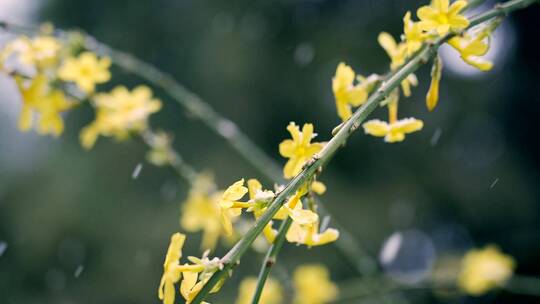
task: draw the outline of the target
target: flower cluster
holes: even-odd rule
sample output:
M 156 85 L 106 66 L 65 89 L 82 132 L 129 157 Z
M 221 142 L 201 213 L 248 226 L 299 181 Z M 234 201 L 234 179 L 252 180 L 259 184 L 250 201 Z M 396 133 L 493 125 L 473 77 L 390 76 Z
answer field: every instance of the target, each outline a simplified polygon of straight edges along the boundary
M 298 267 L 294 270 L 293 277 L 293 284 L 294 294 L 293 303 L 298 304 L 321 304 L 328 303 L 336 299 L 338 294 L 338 287 L 330 280 L 328 269 L 322 265 L 316 264 L 306 264 Z M 259 303 L 266 304 L 279 304 L 284 302 L 283 288 L 276 279 L 268 278 L 264 287 Z M 253 294 L 257 285 L 257 279 L 254 277 L 248 277 L 241 282 L 237 299 L 235 304 L 243 304 L 252 303 Z
M 478 296 L 484 294 L 491 289 L 502 286 L 512 275 L 515 267 L 515 262 L 512 257 L 504 254 L 494 245 L 489 245 L 482 249 L 477 249 L 469 251 L 462 260 L 462 265 L 460 274 L 458 280 L 459 287 L 469 294 Z
M 95 111 L 95 120 L 83 129 L 80 134 L 81 144 L 86 148 L 91 148 L 99 135 L 125 139 L 132 133 L 138 134 L 148 129 L 147 121 L 150 115 L 160 110 L 161 102 L 153 97 L 150 88 L 141 85 L 131 91 L 123 86 L 118 86 L 108 93 L 95 91 L 99 86 L 111 81 L 110 67 L 112 62 L 109 57 L 101 57 L 94 53 L 83 49 L 76 42 L 76 35 L 70 38 L 59 39 L 50 34 L 51 29 L 34 37 L 20 36 L 7 43 L 0 52 L 0 69 L 13 76 L 21 94 L 22 108 L 18 125 L 20 130 L 25 131 L 35 129 L 39 134 L 59 136 L 64 130 L 63 113 L 83 104 L 87 101 Z
M 182 250 L 185 240 L 185 235 L 178 233 L 172 235 L 163 267 L 164 269 L 159 288 L 158 289 L 158 297 L 165 304 L 173 304 L 176 296 L 176 292 L 175 285 L 181 281 L 180 286 L 180 293 L 187 303 L 191 303 L 193 299 L 198 293 L 212 274 L 223 267 L 219 258 L 208 259 L 208 251 L 204 253 L 201 258 L 190 256 L 187 258 L 191 263 L 180 264 L 180 260 L 182 257 Z M 210 292 L 218 292 L 221 286 L 219 285 Z
M 378 42 L 390 58 L 390 70 L 394 71 L 405 64 L 407 60 L 426 45 L 434 43 L 452 33 L 458 33 L 449 40 L 448 44 L 454 48 L 465 62 L 483 71 L 492 69 L 492 63 L 482 58 L 489 49 L 490 36 L 499 24 L 499 20 L 486 23 L 465 31 L 471 22 L 461 14 L 468 2 L 462 0 L 458 0 L 450 4 L 448 0 L 433 0 L 430 5 L 420 7 L 416 13 L 420 21 L 412 21 L 411 12 L 406 13 L 403 19 L 403 33 L 399 42 L 394 39 L 389 33 L 383 32 L 378 35 Z M 355 72 L 344 63 L 339 63 L 332 84 L 338 116 L 344 121 L 350 118 L 352 114 L 351 108 L 359 106 L 366 102 L 370 93 L 376 86 L 377 74 L 366 78 L 358 76 L 355 84 Z M 389 114 L 389 121 L 372 120 L 363 124 L 365 133 L 375 136 L 384 138 L 385 142 L 391 143 L 403 141 L 406 134 L 422 130 L 423 122 L 414 118 L 397 119 L 397 113 L 400 91 L 397 87 L 381 104 L 387 106 Z M 436 107 L 439 99 L 439 84 L 442 73 L 442 60 L 437 56 L 433 64 L 430 87 L 426 96 L 426 106 L 430 112 Z M 414 74 L 409 74 L 401 83 L 401 90 L 406 98 L 411 95 L 411 86 L 416 86 L 419 82 Z

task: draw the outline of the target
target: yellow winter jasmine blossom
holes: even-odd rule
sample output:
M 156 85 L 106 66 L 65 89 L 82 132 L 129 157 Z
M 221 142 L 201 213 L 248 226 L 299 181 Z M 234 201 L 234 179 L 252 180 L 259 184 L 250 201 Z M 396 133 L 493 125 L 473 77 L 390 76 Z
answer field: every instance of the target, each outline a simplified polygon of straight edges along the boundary
M 182 255 L 181 251 L 185 240 L 185 235 L 178 233 L 172 235 L 170 244 L 167 253 L 163 267 L 164 267 L 164 272 L 160 284 L 158 291 L 158 295 L 159 299 L 163 301 L 164 304 L 173 304 L 175 297 L 175 291 L 174 284 L 180 280 L 181 276 L 181 271 L 178 266 L 179 266 L 179 261 Z
M 216 245 L 220 235 L 225 234 L 221 223 L 222 211 L 219 204 L 220 194 L 215 192 L 215 186 L 210 175 L 201 174 L 197 178 L 192 187 L 185 202 L 182 203 L 182 211 L 180 219 L 180 226 L 187 231 L 192 232 L 199 231 L 203 231 L 201 247 L 204 251 L 208 249 L 213 250 Z M 229 216 L 227 214 L 223 216 Z
M 148 87 L 140 85 L 130 92 L 123 86 L 119 86 L 115 88 L 109 93 L 105 93 L 97 94 L 94 98 L 94 104 L 96 108 L 96 120 L 83 129 L 81 133 L 81 142 L 84 147 L 88 149 L 94 145 L 98 135 L 109 136 L 113 136 L 117 139 L 125 139 L 132 132 L 138 133 L 144 131 L 147 127 L 148 116 L 160 110 L 162 102 L 157 99 L 152 98 L 152 92 Z
M 107 56 L 100 59 L 97 58 L 96 54 L 89 52 L 84 52 L 76 58 L 72 57 L 67 59 L 58 70 L 58 75 L 61 80 L 75 82 L 78 87 L 85 93 L 90 94 L 94 92 L 96 84 L 104 83 L 110 80 L 111 74 L 110 76 L 109 68 L 111 64 L 111 61 Z
M 389 33 L 385 32 L 381 32 L 378 37 L 378 41 L 381 46 L 387 53 L 391 60 L 391 70 L 394 70 L 400 66 L 404 64 L 407 57 L 407 45 L 404 43 L 396 43 L 396 41 Z
M 324 144 L 322 143 L 311 143 L 312 138 L 316 136 L 313 132 L 313 124 L 304 124 L 301 133 L 298 126 L 293 121 L 287 126 L 287 130 L 291 133 L 292 139 L 287 139 L 280 143 L 279 147 L 279 151 L 282 156 L 289 159 L 284 168 L 283 172 L 285 178 L 289 179 L 300 173 L 304 164 L 313 156 L 323 148 Z
M 180 260 L 182 256 L 182 248 L 185 241 L 185 235 L 176 232 L 171 238 L 171 240 L 164 263 L 164 272 L 158 290 L 158 297 L 165 304 L 174 304 L 175 296 L 176 291 L 174 285 L 182 279 L 180 290 L 181 295 L 186 299 L 186 303 L 190 303 L 210 277 L 214 273 L 219 269 L 224 268 L 219 258 L 208 259 L 208 255 L 209 251 L 206 251 L 201 259 L 191 256 L 187 259 L 194 264 L 180 264 Z M 213 288 L 211 292 L 217 292 L 222 284 L 218 284 Z
M 404 64 L 407 57 L 407 53 L 408 47 L 407 43 L 400 42 L 402 43 L 397 44 L 394 38 L 389 34 L 385 32 L 381 32 L 378 37 L 378 41 L 381 46 L 387 53 L 391 60 L 391 70 L 394 70 Z M 401 86 L 403 90 L 403 94 L 407 97 L 411 95 L 410 87 L 411 85 L 416 86 L 418 81 L 415 75 L 411 73 L 401 82 Z
M 490 43 L 490 36 L 492 32 L 498 25 L 501 21 L 496 21 L 475 31 L 470 31 L 460 36 L 456 36 L 449 40 L 448 43 L 459 52 L 461 57 L 466 63 L 479 69 L 482 71 L 489 71 L 493 66 L 492 62 L 480 57 L 485 55 L 489 51 Z
M 384 137 L 385 142 L 391 143 L 403 141 L 406 134 L 421 130 L 423 126 L 423 122 L 414 118 L 409 118 L 397 120 L 397 102 L 391 102 L 388 104 L 389 114 L 389 123 L 377 119 L 371 120 L 363 124 L 364 132 L 368 134 L 379 137 Z
M 250 208 L 254 215 L 255 219 L 258 219 L 266 210 L 267 206 L 276 195 L 271 191 L 262 189 L 262 186 L 258 180 L 254 179 L 251 179 L 247 181 L 250 200 L 253 204 Z M 263 230 L 263 234 L 269 243 L 273 243 L 277 234 L 277 230 L 273 229 L 273 221 L 270 221 Z M 275 219 L 282 220 L 286 218 L 287 214 L 286 210 L 282 206 L 273 218 Z
M 503 254 L 494 244 L 481 249 L 477 249 L 469 251 L 462 260 L 462 265 L 461 272 L 458 279 L 458 284 L 466 293 L 477 296 L 484 294 L 491 289 L 501 286 L 512 276 L 515 265 L 514 259 L 510 256 Z
M 411 14 L 409 10 L 405 15 L 403 19 L 404 27 L 404 35 L 406 48 L 407 56 L 411 56 L 414 52 L 418 51 L 421 47 L 426 38 L 426 34 L 422 29 L 419 22 L 413 22 L 411 19 Z
M 333 228 L 329 228 L 322 232 L 319 232 L 319 224 L 318 220 L 313 223 L 304 225 L 299 224 L 298 222 L 294 221 L 288 231 L 286 237 L 287 240 L 292 243 L 303 244 L 309 247 L 315 246 L 319 246 L 327 244 L 333 242 L 337 240 L 339 236 L 339 231 Z
M 147 153 L 146 156 L 147 161 L 156 166 L 163 166 L 168 165 L 172 162 L 174 157 L 171 149 L 172 138 L 167 133 L 160 131 L 148 134 L 149 138 L 148 140 L 151 148 Z
M 55 136 L 59 136 L 63 132 L 64 124 L 61 116 L 61 112 L 68 110 L 72 105 L 61 91 L 57 90 L 49 91 L 48 79 L 42 74 L 38 74 L 30 83 L 27 87 L 24 81 L 19 77 L 15 78 L 22 96 L 23 105 L 19 121 L 19 130 L 26 131 L 32 128 L 34 114 L 39 114 L 37 125 L 37 130 L 39 134 L 51 134 Z
M 281 304 L 283 301 L 283 293 L 282 288 L 277 280 L 269 277 L 266 281 L 258 303 L 263 304 Z M 253 297 L 257 284 L 257 278 L 253 277 L 249 277 L 242 280 L 240 284 L 238 297 L 235 303 L 238 304 L 251 304 Z
M 351 67 L 342 62 L 338 66 L 334 77 L 332 83 L 333 92 L 335 97 L 338 116 L 344 121 L 348 119 L 352 114 L 351 106 L 358 107 L 366 101 L 368 94 L 366 85 L 358 84 L 354 85 L 355 73 Z
M 39 69 L 47 68 L 55 64 L 58 58 L 58 54 L 62 47 L 60 43 L 56 38 L 49 36 L 38 36 L 32 39 L 25 36 L 22 36 L 8 43 L 4 48 L 0 54 L 0 60 L 2 64 L 13 55 L 17 57 L 20 62 L 25 65 L 37 67 Z
M 436 106 L 438 102 L 439 96 L 439 85 L 442 73 L 443 63 L 439 55 L 434 60 L 433 66 L 431 72 L 431 82 L 426 98 L 426 105 L 429 111 L 432 111 Z
M 429 32 L 434 32 L 441 36 L 446 35 L 450 30 L 455 31 L 461 30 L 465 28 L 469 25 L 468 19 L 462 15 L 458 14 L 467 6 L 467 1 L 462 0 L 458 0 L 449 5 L 449 0 L 432 0 L 431 5 L 420 7 L 417 11 L 417 15 L 420 20 L 420 25 L 423 30 Z
M 180 292 L 186 301 L 186 304 L 192 303 L 192 301 L 209 279 L 218 269 L 222 269 L 223 265 L 219 258 L 208 259 L 208 251 L 206 251 L 201 259 L 191 256 L 187 257 L 194 265 L 182 265 L 186 271 L 181 272 L 184 278 L 181 283 L 180 288 Z M 209 293 L 214 293 L 219 291 L 224 281 L 222 281 L 215 286 Z
M 338 294 L 338 287 L 330 279 L 329 272 L 325 266 L 317 264 L 299 266 L 295 271 L 293 277 L 295 293 L 293 304 L 321 304 L 328 303 L 336 299 Z
M 249 203 L 242 202 L 238 201 L 248 192 L 247 188 L 243 186 L 244 182 L 244 179 L 241 179 L 230 186 L 226 189 L 221 198 L 219 202 L 221 209 L 221 222 L 226 235 L 231 235 L 233 231 L 231 217 L 235 217 L 241 215 L 242 208 L 246 208 L 250 206 Z

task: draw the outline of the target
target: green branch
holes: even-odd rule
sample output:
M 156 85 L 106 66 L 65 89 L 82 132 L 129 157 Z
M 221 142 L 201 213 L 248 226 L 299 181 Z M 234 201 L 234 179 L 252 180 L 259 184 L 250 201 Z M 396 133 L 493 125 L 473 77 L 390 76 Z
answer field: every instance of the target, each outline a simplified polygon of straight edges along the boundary
M 277 236 L 272 245 L 269 249 L 265 257 L 258 276 L 256 289 L 252 300 L 252 304 L 258 304 L 267 278 L 273 265 L 276 263 L 277 257 L 282 246 L 285 240 L 286 234 L 289 228 L 292 223 L 292 218 L 288 217 L 283 221 L 279 228 Z
M 400 85 L 401 81 L 431 59 L 436 53 L 441 44 L 456 34 L 449 34 L 444 37 L 437 39 L 434 43 L 426 45 L 417 52 L 411 59 L 392 74 L 388 76 L 362 106 L 355 111 L 352 117 L 343 124 L 339 130 L 318 154 L 305 167 L 302 172 L 292 179 L 288 185 L 280 192 L 269 206 L 267 210 L 254 225 L 222 259 L 223 269 L 215 272 L 191 303 L 198 304 L 202 302 L 217 283 L 224 279 L 231 269 L 239 263 L 240 259 L 252 243 L 285 202 L 287 198 L 306 182 L 333 157 L 337 150 L 344 145 L 351 134 L 360 127 L 361 123 L 369 116 L 394 88 Z M 471 18 L 469 28 L 473 26 L 495 17 L 505 15 L 515 10 L 527 7 L 537 0 L 514 0 L 505 3 L 496 5 L 493 9 Z

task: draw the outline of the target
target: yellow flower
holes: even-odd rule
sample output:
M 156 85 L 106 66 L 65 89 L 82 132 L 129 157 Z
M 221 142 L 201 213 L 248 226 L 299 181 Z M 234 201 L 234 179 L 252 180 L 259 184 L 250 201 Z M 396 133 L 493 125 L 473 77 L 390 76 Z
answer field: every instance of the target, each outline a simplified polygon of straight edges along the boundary
M 389 34 L 385 32 L 381 32 L 378 37 L 378 41 L 381 46 L 387 53 L 391 60 L 391 70 L 394 70 L 404 64 L 407 58 L 408 44 L 402 42 L 397 44 L 394 38 Z M 416 86 L 417 84 L 417 79 L 414 74 L 410 74 L 408 77 L 401 82 L 401 86 L 403 90 L 403 94 L 407 97 L 411 95 L 410 88 L 411 85 Z
M 200 259 L 189 255 L 188 260 L 195 264 L 191 265 L 186 264 L 182 265 L 183 270 L 182 273 L 183 279 L 180 286 L 180 292 L 186 301 L 186 304 L 190 304 L 202 288 L 210 278 L 218 269 L 222 269 L 223 265 L 219 258 L 208 259 L 208 251 L 206 251 Z M 224 282 L 224 279 L 215 285 L 209 293 L 214 293 L 219 291 Z M 202 303 L 208 303 L 203 301 Z
M 180 224 L 182 228 L 189 232 L 193 232 L 202 230 L 203 232 L 201 247 L 204 251 L 208 249 L 213 250 L 215 247 L 220 235 L 224 234 L 221 222 L 222 212 L 221 208 L 219 204 L 220 194 L 215 192 L 215 186 L 210 175 L 201 174 L 197 178 L 189 193 L 187 200 L 182 203 L 182 211 L 180 219 Z
M 293 304 L 322 304 L 330 302 L 336 299 L 338 294 L 338 287 L 330 280 L 328 271 L 324 265 L 313 264 L 300 266 L 295 270 L 293 277 L 295 293 Z
M 144 135 L 147 142 L 150 144 L 151 148 L 146 155 L 146 160 L 156 166 L 163 166 L 168 165 L 172 163 L 175 157 L 171 150 L 172 137 L 164 132 L 160 131 L 155 133 L 149 132 Z
M 240 215 L 243 208 L 247 208 L 251 205 L 248 203 L 238 201 L 249 191 L 244 185 L 244 179 L 241 179 L 232 185 L 228 187 L 222 195 L 220 201 L 219 199 L 219 204 L 221 208 L 221 222 L 226 236 L 227 235 L 231 235 L 233 231 L 231 217 L 235 217 Z
M 462 15 L 458 14 L 467 6 L 467 1 L 461 0 L 456 1 L 449 5 L 449 0 L 432 0 L 430 6 L 426 6 L 420 7 L 417 11 L 418 18 L 421 20 L 420 25 L 423 30 L 430 32 L 435 32 L 441 36 L 447 34 L 450 30 L 455 31 L 466 28 L 469 24 L 468 19 Z
M 333 92 L 335 97 L 338 116 L 344 121 L 348 119 L 352 115 L 351 106 L 358 107 L 366 101 L 368 94 L 366 85 L 358 84 L 354 85 L 355 74 L 351 67 L 350 67 L 344 63 L 340 63 L 337 68 L 336 73 L 332 81 Z
M 319 246 L 327 244 L 333 242 L 337 240 L 339 236 L 339 231 L 333 228 L 329 228 L 322 232 L 319 232 L 319 224 L 318 220 L 310 224 L 302 225 L 295 221 L 291 225 L 287 233 L 286 238 L 291 243 L 303 244 L 309 247 L 315 246 Z
M 441 59 L 438 55 L 434 60 L 433 66 L 431 72 L 431 76 L 432 80 L 426 97 L 426 105 L 429 111 L 432 111 L 436 106 L 438 102 L 439 96 L 439 85 L 442 73 L 443 64 Z
M 317 214 L 310 210 L 306 210 L 302 208 L 301 198 L 308 193 L 308 189 L 307 185 L 304 185 L 298 189 L 292 197 L 290 197 L 286 204 L 285 203 L 283 207 L 286 213 L 292 218 L 294 222 L 300 225 L 310 225 L 316 223 L 319 219 Z
M 251 179 L 247 182 L 250 201 L 253 205 L 247 209 L 252 211 L 256 220 L 266 211 L 268 205 L 273 199 L 276 195 L 271 191 L 262 189 L 262 186 L 258 180 L 254 179 Z M 263 230 L 263 234 L 269 243 L 273 243 L 277 234 L 277 230 L 273 229 L 273 221 L 270 221 Z M 282 220 L 286 218 L 287 213 L 283 206 L 273 217 L 275 219 Z
M 384 140 L 389 143 L 399 142 L 404 140 L 406 134 L 421 130 L 423 126 L 423 122 L 414 118 L 409 118 L 397 120 L 397 102 L 391 102 L 388 104 L 389 112 L 389 123 L 377 119 L 371 120 L 363 124 L 364 132 L 368 134 L 379 137 L 384 137 Z
M 492 62 L 480 57 L 485 55 L 488 51 L 490 46 L 490 34 L 499 23 L 495 23 L 484 27 L 477 31 L 466 33 L 461 36 L 456 36 L 449 40 L 448 43 L 459 52 L 461 57 L 466 63 L 479 69 L 482 71 L 489 71 L 493 66 Z
M 181 271 L 178 266 L 179 266 L 179 261 L 182 255 L 181 251 L 185 240 L 185 235 L 178 233 L 172 235 L 170 244 L 167 253 L 163 267 L 164 267 L 164 272 L 160 284 L 158 291 L 158 295 L 159 299 L 163 301 L 164 304 L 173 304 L 175 297 L 175 291 L 174 284 L 180 280 L 181 276 Z
M 266 281 L 258 303 L 263 304 L 279 304 L 283 302 L 283 292 L 279 282 L 269 276 Z M 250 304 L 253 298 L 254 293 L 257 285 L 257 278 L 253 277 L 249 277 L 242 280 L 240 284 L 238 297 L 235 304 Z
M 158 290 L 158 297 L 165 304 L 173 304 L 175 299 L 175 288 L 174 284 L 178 283 L 182 279 L 180 290 L 181 295 L 186 299 L 186 303 L 190 303 L 207 281 L 218 269 L 222 269 L 223 265 L 219 258 L 208 259 L 208 255 L 209 251 L 206 251 L 201 259 L 191 256 L 187 259 L 194 264 L 180 264 L 180 260 L 182 256 L 182 248 L 185 241 L 185 235 L 176 232 L 171 238 L 171 240 L 164 263 L 164 272 Z M 221 288 L 222 282 L 219 282 L 210 292 L 212 293 L 216 292 Z
M 94 92 L 96 84 L 104 83 L 110 80 L 111 74 L 110 76 L 109 68 L 111 64 L 111 61 L 107 56 L 100 59 L 97 58 L 96 54 L 89 52 L 83 52 L 76 58 L 72 57 L 67 59 L 58 70 L 58 75 L 61 80 L 75 82 L 78 87 L 85 93 L 90 94 Z
M 385 32 L 381 32 L 378 37 L 378 41 L 381 46 L 387 53 L 391 60 L 391 69 L 394 70 L 400 66 L 404 64 L 407 57 L 407 46 L 405 43 L 401 43 L 397 44 L 395 40 L 389 33 Z
M 515 265 L 514 259 L 510 256 L 504 254 L 493 244 L 482 249 L 470 250 L 465 256 L 462 261 L 462 265 L 461 272 L 458 279 L 458 284 L 466 293 L 473 295 L 481 295 L 492 289 L 502 285 L 512 276 Z
M 97 94 L 94 98 L 94 104 L 96 108 L 96 120 L 83 129 L 81 133 L 81 143 L 87 149 L 93 147 L 98 135 L 109 136 L 113 136 L 119 139 L 123 139 L 127 137 L 130 132 L 139 132 L 144 131 L 147 127 L 148 116 L 160 110 L 161 106 L 161 102 L 157 99 L 152 98 L 152 91 L 147 87 L 142 85 L 137 87 L 131 92 L 122 86 L 118 86 L 109 93 L 105 93 Z
M 20 130 L 26 131 L 32 128 L 34 114 L 39 114 L 39 118 L 37 124 L 37 130 L 39 134 L 51 134 L 55 136 L 59 136 L 63 132 L 64 124 L 61 116 L 61 112 L 68 110 L 72 105 L 65 96 L 63 92 L 58 90 L 50 91 L 47 78 L 42 74 L 38 74 L 30 83 L 27 87 L 24 81 L 19 77 L 15 78 L 22 96 L 23 105 L 18 125 Z
M 32 39 L 25 36 L 22 36 L 8 43 L 4 48 L 0 54 L 0 60 L 2 64 L 13 55 L 17 57 L 20 62 L 25 65 L 37 67 L 39 69 L 47 68 L 55 64 L 58 58 L 58 54 L 62 47 L 60 43 L 56 38 L 49 36 L 38 36 Z
M 320 195 L 324 194 L 326 192 L 326 188 L 325 184 L 319 181 L 313 181 L 311 185 L 311 190 L 317 194 Z
M 421 47 L 426 38 L 426 34 L 422 29 L 419 22 L 413 22 L 411 19 L 411 14 L 408 10 L 403 19 L 404 27 L 404 33 L 405 41 L 407 56 L 411 56 L 414 52 L 418 51 Z
M 282 156 L 289 159 L 284 168 L 283 172 L 285 178 L 289 179 L 300 173 L 304 164 L 313 156 L 323 148 L 323 143 L 311 143 L 312 138 L 316 136 L 313 132 L 313 124 L 304 124 L 301 133 L 298 126 L 293 122 L 291 122 L 286 129 L 291 133 L 292 139 L 287 139 L 280 143 L 279 147 L 279 151 Z

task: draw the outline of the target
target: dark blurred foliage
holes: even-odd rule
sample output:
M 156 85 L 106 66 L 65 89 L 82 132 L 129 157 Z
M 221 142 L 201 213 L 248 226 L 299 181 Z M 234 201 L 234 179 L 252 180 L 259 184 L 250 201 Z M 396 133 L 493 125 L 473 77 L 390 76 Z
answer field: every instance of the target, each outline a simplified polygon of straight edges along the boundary
M 390 145 L 357 132 L 326 169 L 322 178 L 329 190 L 323 199 L 335 219 L 349 229 L 368 252 L 376 256 L 385 238 L 397 230 L 420 229 L 433 240 L 437 254 L 495 242 L 518 260 L 517 273 L 540 276 L 539 199 L 540 147 L 536 120 L 540 113 L 538 89 L 540 68 L 538 36 L 540 5 L 512 15 L 506 23 L 509 30 L 502 47 L 507 53 L 494 71 L 473 78 L 444 70 L 440 104 L 432 114 L 426 111 L 423 99 L 428 86 L 428 67 L 418 72 L 420 83 L 412 98 L 402 101 L 400 117 L 416 116 L 426 123 L 422 132 L 409 136 L 404 143 Z M 49 0 L 39 14 L 39 21 L 52 21 L 58 28 L 79 28 L 118 49 L 125 50 L 167 71 L 233 121 L 268 153 L 281 162 L 276 145 L 289 134 L 284 130 L 288 122 L 313 122 L 321 140 L 329 139 L 331 129 L 338 123 L 331 88 L 331 78 L 339 61 L 345 61 L 361 74 L 385 73 L 389 61 L 375 39 L 383 29 L 397 36 L 402 30 L 402 16 L 426 1 L 170 1 Z M 132 170 L 144 160 L 145 147 L 136 140 L 120 144 L 101 138 L 94 149 L 86 153 L 78 144 L 78 130 L 93 118 L 88 108 L 69 115 L 66 134 L 58 140 L 18 133 L 14 122 L 0 139 L 0 206 L 0 239 L 9 246 L 0 258 L 0 303 L 158 303 L 156 291 L 169 236 L 178 229 L 179 205 L 186 196 L 187 186 L 170 171 L 145 164 L 138 179 L 131 179 Z M 161 92 L 155 92 L 167 103 L 151 124 L 174 132 L 177 150 L 196 168 L 212 170 L 222 188 L 240 177 L 262 177 L 230 147 Z M 333 246 L 310 249 L 289 245 L 284 248 L 280 262 L 289 271 L 301 263 L 318 262 L 328 265 L 336 282 L 357 276 L 352 267 Z M 257 274 L 261 256 L 250 255 L 214 302 L 231 303 L 241 276 Z M 535 302 L 534 298 L 520 297 L 504 292 L 466 302 Z M 418 292 L 412 295 L 417 303 L 456 301 Z M 115 68 L 114 83 L 139 84 L 140 80 Z M 198 255 L 199 235 L 188 237 L 185 255 Z M 386 112 L 379 108 L 374 116 L 385 118 Z M 15 144 L 19 137 L 26 137 L 25 145 Z M 74 274 L 80 266 L 85 267 L 77 278 Z M 443 234 L 457 240 L 449 243 Z

